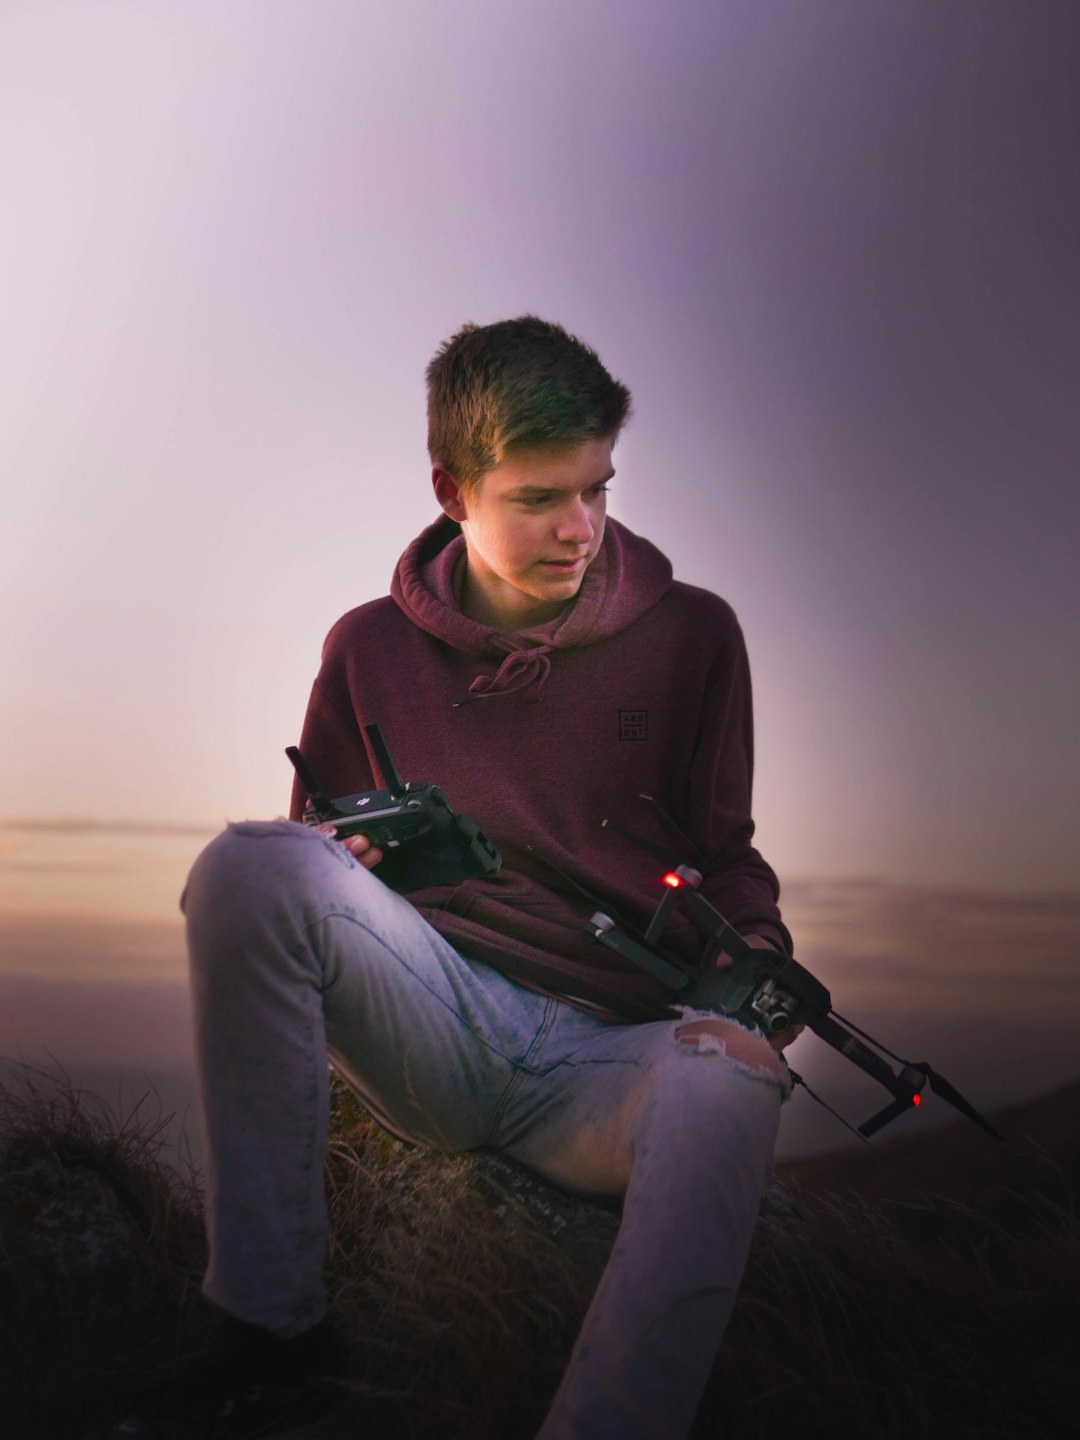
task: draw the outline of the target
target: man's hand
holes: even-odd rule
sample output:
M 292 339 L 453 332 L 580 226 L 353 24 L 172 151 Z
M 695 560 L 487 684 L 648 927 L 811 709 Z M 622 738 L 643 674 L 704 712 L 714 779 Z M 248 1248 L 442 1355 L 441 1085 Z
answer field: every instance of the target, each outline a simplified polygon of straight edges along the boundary
M 340 843 L 366 868 L 371 870 L 383 860 L 383 851 L 372 844 L 368 837 L 360 832 L 340 839 Z M 334 826 L 328 822 L 314 827 L 321 833 L 332 839 L 338 838 Z

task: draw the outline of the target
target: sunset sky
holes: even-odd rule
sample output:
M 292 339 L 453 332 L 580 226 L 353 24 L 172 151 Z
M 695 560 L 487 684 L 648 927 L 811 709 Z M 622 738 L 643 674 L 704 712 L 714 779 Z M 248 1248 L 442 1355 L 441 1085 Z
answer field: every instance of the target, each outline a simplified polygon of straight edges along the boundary
M 1080 1006 L 1080 500 L 1080 13 L 1070 0 L 516 0 L 237 0 L 4 0 L 0 19 L 0 478 L 6 527 L 0 670 L 0 1055 L 185 1076 L 190 1045 L 177 898 L 189 862 L 225 819 L 279 814 L 291 781 L 282 748 L 296 740 L 324 634 L 343 611 L 386 592 L 397 555 L 434 513 L 425 443 L 423 367 L 459 325 L 533 311 L 578 333 L 633 392 L 636 415 L 617 448 L 609 511 L 669 554 L 679 577 L 725 595 L 745 628 L 755 678 L 758 843 L 780 876 L 797 954 L 829 983 L 840 1011 L 922 1051 L 987 1104 L 1071 1078 Z M 831 1069 L 804 1038 L 792 1060 L 810 1078 Z

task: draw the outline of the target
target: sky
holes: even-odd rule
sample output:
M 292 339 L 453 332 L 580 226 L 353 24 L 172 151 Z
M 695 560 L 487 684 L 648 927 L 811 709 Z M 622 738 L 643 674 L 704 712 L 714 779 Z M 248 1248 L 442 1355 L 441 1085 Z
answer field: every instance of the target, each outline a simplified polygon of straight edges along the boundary
M 750 649 L 755 688 L 758 844 L 778 873 L 798 955 L 830 984 L 840 1011 L 937 1039 L 942 1069 L 991 1098 L 1069 1079 L 1080 1001 L 1080 766 L 1077 762 L 1080 275 L 1080 18 L 1070 0 L 670 0 L 662 5 L 610 0 L 313 0 L 3 1 L 0 20 L 0 472 L 6 540 L 0 603 L 0 1055 L 188 1079 L 190 1039 L 177 899 L 189 863 L 225 820 L 281 813 L 291 779 L 283 748 L 296 740 L 324 634 L 342 612 L 386 592 L 397 555 L 435 513 L 425 441 L 423 367 L 459 325 L 532 312 L 560 322 L 591 345 L 634 395 L 634 418 L 617 446 L 609 512 L 667 552 L 680 578 L 722 593 L 737 609 Z

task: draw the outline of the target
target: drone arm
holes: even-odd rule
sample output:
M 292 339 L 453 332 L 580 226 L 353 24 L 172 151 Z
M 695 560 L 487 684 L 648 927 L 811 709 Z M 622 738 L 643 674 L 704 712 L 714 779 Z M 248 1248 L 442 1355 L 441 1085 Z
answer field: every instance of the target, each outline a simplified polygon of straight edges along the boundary
M 672 990 L 681 991 L 690 984 L 691 976 L 627 934 L 606 914 L 597 911 L 592 917 L 586 928 L 593 937 L 657 979 Z
M 721 950 L 734 958 L 751 958 L 754 947 L 720 915 L 707 899 L 695 891 L 682 891 L 680 895 L 683 908 L 701 935 L 708 942 L 711 953 L 718 954 Z
M 858 1133 L 867 1140 L 871 1136 L 911 1108 L 911 1104 L 901 1099 L 897 1099 L 871 1117 L 858 1127 Z
M 895 1073 L 888 1064 L 830 1016 L 810 1014 L 804 1021 L 813 1032 L 876 1080 L 894 1096 L 898 1108 L 896 1114 L 916 1103 L 922 1084 L 915 1086 L 899 1074 Z

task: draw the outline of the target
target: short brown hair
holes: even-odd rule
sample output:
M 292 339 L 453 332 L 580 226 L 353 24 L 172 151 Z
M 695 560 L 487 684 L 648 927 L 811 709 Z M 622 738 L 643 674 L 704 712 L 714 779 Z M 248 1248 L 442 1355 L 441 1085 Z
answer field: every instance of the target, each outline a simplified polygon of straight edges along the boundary
M 561 326 L 530 314 L 480 327 L 469 322 L 440 348 L 426 369 L 428 404 L 428 450 L 433 464 L 442 465 L 467 489 L 512 453 L 543 446 L 570 446 L 601 438 L 616 439 L 631 412 L 631 396 L 627 387 L 612 378 L 595 352 Z

